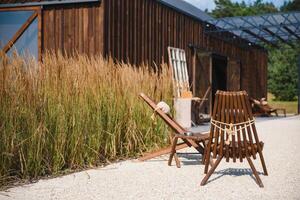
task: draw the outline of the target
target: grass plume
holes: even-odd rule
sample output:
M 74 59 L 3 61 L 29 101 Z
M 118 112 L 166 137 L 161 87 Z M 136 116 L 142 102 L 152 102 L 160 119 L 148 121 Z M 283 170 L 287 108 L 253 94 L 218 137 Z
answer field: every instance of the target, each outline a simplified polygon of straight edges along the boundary
M 152 113 L 145 103 L 138 99 L 138 93 L 143 92 L 157 100 L 164 99 L 170 104 L 172 95 L 172 82 L 169 70 L 164 65 L 159 75 L 145 66 L 138 67 L 106 60 L 99 56 L 89 58 L 83 55 L 66 58 L 59 54 L 48 53 L 44 56 L 43 63 L 37 63 L 30 59 L 24 59 L 16 55 L 10 58 L 0 54 L 0 187 L 8 184 L 10 180 L 17 178 L 27 179 L 41 176 L 57 174 L 66 169 L 77 169 L 94 166 L 114 159 L 133 157 L 144 151 L 162 146 L 166 143 L 166 127 L 160 120 L 156 125 L 148 118 Z

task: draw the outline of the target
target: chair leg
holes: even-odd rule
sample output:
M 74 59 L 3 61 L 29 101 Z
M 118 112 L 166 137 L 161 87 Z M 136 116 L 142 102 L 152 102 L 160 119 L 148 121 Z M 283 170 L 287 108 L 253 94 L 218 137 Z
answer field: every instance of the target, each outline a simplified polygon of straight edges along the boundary
M 260 158 L 264 173 L 265 176 L 268 176 L 268 174 L 266 166 L 263 155 L 261 151 L 259 151 L 259 154 Z
M 180 168 L 181 167 L 180 161 L 176 152 L 175 152 L 175 154 L 174 154 L 175 163 L 176 163 L 177 168 Z M 176 151 L 176 150 L 175 150 Z
M 178 139 L 178 137 L 174 137 L 172 143 L 172 147 L 168 162 L 168 165 L 171 166 L 172 160 L 174 155 L 175 155 L 175 159 L 176 165 L 179 169 L 180 167 L 180 163 L 176 153 L 176 147 Z
M 259 176 L 257 171 L 254 166 L 253 162 L 251 160 L 247 155 L 246 158 L 251 168 L 254 175 L 259 186 L 260 187 L 264 187 L 262 182 Z
M 221 161 L 223 157 L 224 156 L 219 156 L 215 163 L 214 164 L 206 175 L 201 182 L 200 186 L 201 184 L 201 186 L 205 185 L 210 177 L 217 167 Z M 208 161 L 207 164 L 209 163 Z
M 202 162 L 200 163 L 205 164 L 205 159 L 207 148 L 205 146 L 205 142 L 203 142 L 204 149 L 204 153 L 202 155 Z
M 204 174 L 207 174 L 210 161 L 210 152 L 209 149 L 208 151 L 206 147 L 206 154 L 204 155 L 205 163 Z

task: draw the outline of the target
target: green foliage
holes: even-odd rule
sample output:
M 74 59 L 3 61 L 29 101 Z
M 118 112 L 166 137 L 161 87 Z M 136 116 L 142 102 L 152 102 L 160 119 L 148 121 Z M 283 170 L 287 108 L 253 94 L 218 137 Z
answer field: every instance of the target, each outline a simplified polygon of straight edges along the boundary
M 279 9 L 284 12 L 291 11 L 300 11 L 300 0 L 293 0 L 291 1 L 285 1 L 283 6 Z
M 269 55 L 268 78 L 268 88 L 271 93 L 275 96 L 276 100 L 281 100 L 290 101 L 294 100 L 297 94 L 298 72 L 298 67 L 297 65 L 298 61 L 298 57 L 300 54 L 299 47 L 297 50 L 292 48 L 286 44 L 281 44 L 279 49 L 274 48 L 269 50 Z
M 137 68 L 129 65 L 117 64 L 99 57 L 88 58 L 83 55 L 71 58 L 65 58 L 60 55 L 47 54 L 43 60 L 43 64 L 25 60 L 17 56 L 10 59 L 4 55 L 0 55 L 0 165 L 0 185 L 6 185 L 14 178 L 31 178 L 60 173 L 65 170 L 83 168 L 105 163 L 112 160 L 135 156 L 145 151 L 165 145 L 167 141 L 166 126 L 159 119 L 156 125 L 150 118 L 152 111 L 141 99 L 137 96 L 141 91 L 157 100 L 162 98 L 170 104 L 172 97 L 172 81 L 169 70 L 165 66 L 159 75 L 149 70 L 146 66 Z
M 273 3 L 264 2 L 261 0 L 257 0 L 252 4 L 246 4 L 244 0 L 240 3 L 236 2 L 232 2 L 231 0 L 215 0 L 216 7 L 211 13 L 213 17 L 220 18 L 225 17 L 242 16 L 257 15 L 261 14 L 278 12 L 278 9 L 275 7 Z

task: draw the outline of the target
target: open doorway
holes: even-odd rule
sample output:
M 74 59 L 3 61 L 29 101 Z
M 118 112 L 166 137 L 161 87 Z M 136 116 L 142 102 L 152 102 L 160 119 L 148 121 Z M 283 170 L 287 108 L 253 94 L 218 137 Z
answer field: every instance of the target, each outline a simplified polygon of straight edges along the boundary
M 213 106 L 215 94 L 217 90 L 221 90 L 226 91 L 227 89 L 227 57 L 218 55 L 216 54 L 212 54 L 212 108 Z

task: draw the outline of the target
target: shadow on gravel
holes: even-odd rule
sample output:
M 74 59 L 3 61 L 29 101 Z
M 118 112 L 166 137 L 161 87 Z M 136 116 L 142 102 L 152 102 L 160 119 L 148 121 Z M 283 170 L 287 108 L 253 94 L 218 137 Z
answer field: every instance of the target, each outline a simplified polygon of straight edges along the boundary
M 179 158 L 182 164 L 185 165 L 200 165 L 202 161 L 202 155 L 198 153 L 178 153 Z
M 207 183 L 209 183 L 214 181 L 224 176 L 231 176 L 236 177 L 248 175 L 256 182 L 255 176 L 254 178 L 251 168 L 229 168 L 218 171 L 216 171 L 212 174 L 217 174 L 218 176 L 209 180 Z M 263 173 L 262 172 L 258 172 L 259 175 L 263 175 Z
M 295 118 L 299 118 L 299 116 L 295 115 L 287 115 L 287 117 L 280 116 L 276 117 L 278 116 L 264 117 L 256 117 L 255 119 L 257 123 L 268 121 L 283 120 L 294 120 Z

